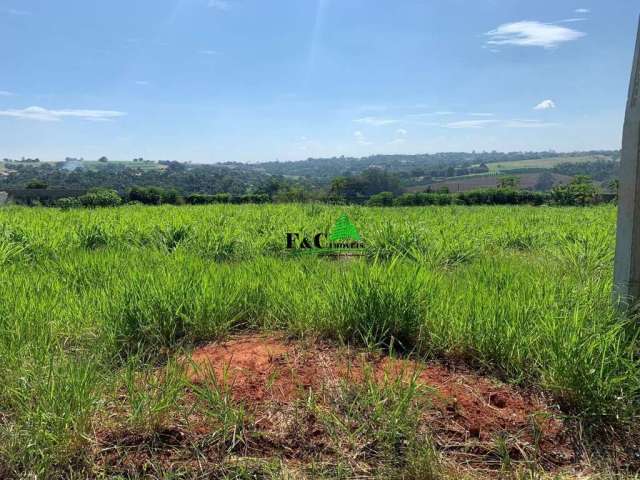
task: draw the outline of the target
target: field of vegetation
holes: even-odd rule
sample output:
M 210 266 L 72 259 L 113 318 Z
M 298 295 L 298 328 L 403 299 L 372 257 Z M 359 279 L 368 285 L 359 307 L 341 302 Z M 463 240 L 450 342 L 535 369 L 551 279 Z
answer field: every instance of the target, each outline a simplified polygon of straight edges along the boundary
M 191 478 L 478 478 L 488 475 L 524 478 L 574 478 L 570 472 L 638 469 L 637 421 L 640 378 L 636 320 L 613 309 L 610 297 L 615 234 L 615 207 L 475 207 L 453 206 L 376 209 L 361 206 L 284 205 L 128 206 L 95 210 L 11 207 L 0 211 L 0 478 L 114 477 Z M 338 393 L 308 392 L 277 410 L 257 410 L 216 375 L 207 383 L 191 383 L 184 359 L 215 342 L 248 334 L 306 345 L 320 357 L 335 350 L 394 356 L 424 366 L 435 361 L 448 376 L 460 369 L 490 390 L 509 391 L 524 404 L 529 395 L 539 396 L 563 425 L 562 449 L 571 449 L 570 459 L 549 461 L 562 447 L 545 446 L 539 424 L 530 419 L 531 438 L 526 449 L 513 431 L 489 437 L 473 424 L 462 432 L 465 441 L 447 442 L 421 417 L 428 392 L 413 378 L 380 382 L 364 367 L 359 382 L 340 382 Z M 289 257 L 285 251 L 286 232 L 327 232 L 342 213 L 347 214 L 366 242 L 365 258 Z M 301 432 L 273 433 L 274 427 L 292 423 Z M 455 403 L 442 410 L 463 424 Z M 494 411 L 506 406 L 489 392 Z M 275 374 L 268 384 L 280 385 Z
M 549 169 L 561 164 L 569 162 L 576 164 L 594 162 L 601 160 L 606 160 L 609 158 L 601 155 L 585 155 L 583 156 L 573 156 L 568 159 L 566 156 L 553 157 L 514 161 L 490 163 L 487 165 L 490 171 L 507 171 L 515 169 L 538 168 Z

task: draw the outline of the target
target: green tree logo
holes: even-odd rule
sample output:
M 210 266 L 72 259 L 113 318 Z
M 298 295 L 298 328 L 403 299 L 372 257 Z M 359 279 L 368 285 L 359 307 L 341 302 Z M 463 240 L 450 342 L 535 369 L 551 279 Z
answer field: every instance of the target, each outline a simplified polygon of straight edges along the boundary
M 349 240 L 358 242 L 362 240 L 355 226 L 351 222 L 346 214 L 344 214 L 339 217 L 331 231 L 329 236 L 329 240 L 333 242 L 349 241 Z

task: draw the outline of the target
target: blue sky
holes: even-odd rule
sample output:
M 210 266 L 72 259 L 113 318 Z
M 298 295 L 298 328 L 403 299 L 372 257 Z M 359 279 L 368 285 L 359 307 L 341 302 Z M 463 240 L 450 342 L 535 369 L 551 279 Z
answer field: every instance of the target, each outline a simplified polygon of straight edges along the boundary
M 640 6 L 629 0 L 286 0 L 112 0 L 101 2 L 82 0 L 0 0 L 0 157 L 36 156 L 48 160 L 62 160 L 65 156 L 166 159 L 197 162 L 291 160 L 321 156 L 485 150 L 581 150 L 619 147 L 631 63 Z

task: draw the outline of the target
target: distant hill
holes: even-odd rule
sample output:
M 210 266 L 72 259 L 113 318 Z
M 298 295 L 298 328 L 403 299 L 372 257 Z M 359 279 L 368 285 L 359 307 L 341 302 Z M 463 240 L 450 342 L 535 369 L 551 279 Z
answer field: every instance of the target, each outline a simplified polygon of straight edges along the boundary
M 290 162 L 193 164 L 174 161 L 126 160 L 89 160 L 70 158 L 63 162 L 49 162 L 36 159 L 6 160 L 0 163 L 0 189 L 23 189 L 33 180 L 45 183 L 50 189 L 74 189 L 109 188 L 124 192 L 134 186 L 151 186 L 174 190 L 185 195 L 195 193 L 213 194 L 217 193 L 282 195 L 288 199 L 312 196 L 321 197 L 331 192 L 335 181 L 345 182 L 360 195 L 374 194 L 385 184 L 394 186 L 394 191 L 419 191 L 447 187 L 452 191 L 464 191 L 475 188 L 498 185 L 500 176 L 518 176 L 522 188 L 546 190 L 577 175 L 586 175 L 605 186 L 617 177 L 620 151 L 597 151 L 560 153 L 552 151 L 540 152 L 448 152 L 432 154 L 400 155 L 376 155 L 358 158 L 348 157 L 316 158 Z M 389 177 L 374 185 L 371 179 L 381 177 L 372 173 L 382 172 Z
M 226 165 L 240 165 L 273 175 L 283 175 L 310 178 L 327 181 L 336 176 L 358 174 L 369 168 L 380 168 L 406 176 L 421 176 L 428 175 L 435 177 L 457 176 L 454 171 L 446 171 L 450 169 L 462 169 L 484 164 L 491 170 L 508 170 L 512 168 L 549 168 L 563 162 L 583 162 L 601 159 L 619 159 L 619 151 L 595 151 L 563 153 L 549 152 L 450 152 L 431 154 L 401 155 L 376 155 L 358 158 L 348 157 L 316 158 L 290 162 L 268 162 L 253 164 L 230 163 Z

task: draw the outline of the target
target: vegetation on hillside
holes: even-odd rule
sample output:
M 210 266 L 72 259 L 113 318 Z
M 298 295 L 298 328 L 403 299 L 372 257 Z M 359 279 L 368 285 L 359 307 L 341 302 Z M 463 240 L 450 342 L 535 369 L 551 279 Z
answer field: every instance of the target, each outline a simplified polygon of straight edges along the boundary
M 408 192 L 436 191 L 446 187 L 451 191 L 462 192 L 479 188 L 498 188 L 501 178 L 495 170 L 495 165 L 508 166 L 500 169 L 500 175 L 521 176 L 520 189 L 548 191 L 578 175 L 588 175 L 606 191 L 617 175 L 619 151 L 558 154 L 554 152 L 476 153 L 445 153 L 429 155 L 396 155 L 355 158 L 311 159 L 298 162 L 269 162 L 257 164 L 226 163 L 211 165 L 137 159 L 130 162 L 115 161 L 102 157 L 98 162 L 72 158 L 56 163 L 30 159 L 15 161 L 5 160 L 0 178 L 0 190 L 19 190 L 18 198 L 32 198 L 43 204 L 62 197 L 76 197 L 96 188 L 116 190 L 123 197 L 134 187 L 155 188 L 185 197 L 195 194 L 211 195 L 228 194 L 233 196 L 252 195 L 268 195 L 272 201 L 340 200 L 362 204 L 372 195 L 390 191 L 395 195 Z

